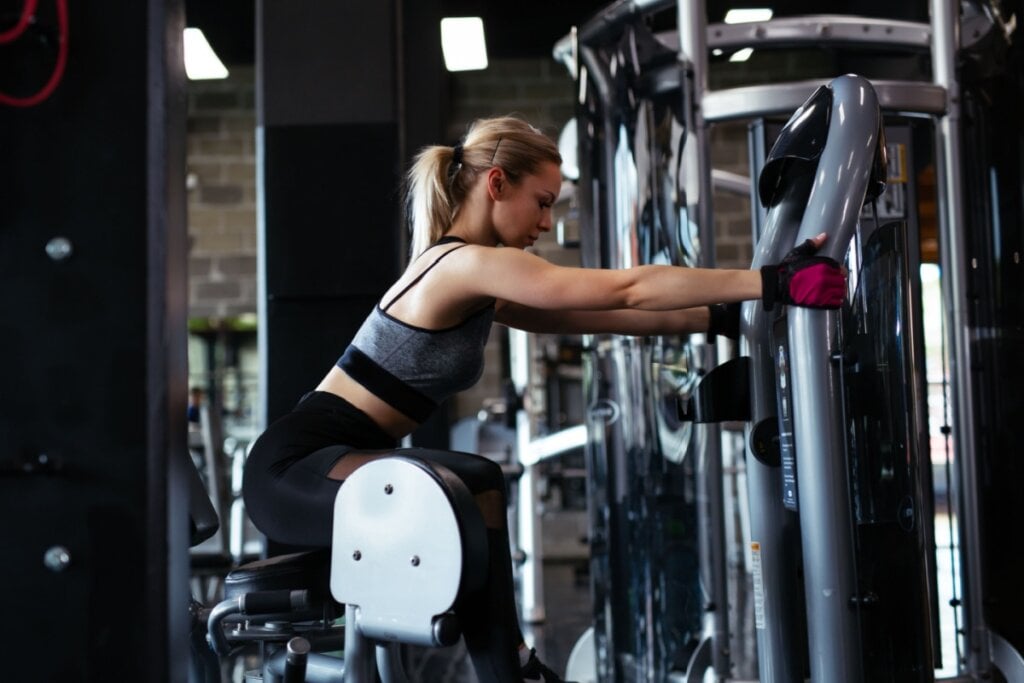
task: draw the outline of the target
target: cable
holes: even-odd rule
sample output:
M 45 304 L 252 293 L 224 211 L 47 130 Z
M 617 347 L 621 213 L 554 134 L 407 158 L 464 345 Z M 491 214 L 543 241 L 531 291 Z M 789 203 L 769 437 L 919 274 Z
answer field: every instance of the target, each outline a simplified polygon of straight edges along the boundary
M 16 25 L 10 29 L 0 33 L 0 44 L 4 44 L 18 38 L 26 29 L 31 21 L 36 9 L 37 0 L 25 0 L 20 18 Z
M 59 84 L 63 75 L 66 63 L 68 46 L 68 18 L 66 0 L 55 0 L 59 27 L 59 41 L 57 59 L 54 69 L 47 83 L 35 94 L 25 97 L 16 97 L 0 92 L 0 104 L 18 107 L 29 107 L 37 105 L 48 98 Z M 26 0 L 25 10 L 19 23 L 12 31 L 4 32 L 4 36 L 14 31 L 16 36 L 25 29 L 19 29 L 23 22 L 27 23 L 26 15 L 29 8 L 34 9 L 37 0 Z

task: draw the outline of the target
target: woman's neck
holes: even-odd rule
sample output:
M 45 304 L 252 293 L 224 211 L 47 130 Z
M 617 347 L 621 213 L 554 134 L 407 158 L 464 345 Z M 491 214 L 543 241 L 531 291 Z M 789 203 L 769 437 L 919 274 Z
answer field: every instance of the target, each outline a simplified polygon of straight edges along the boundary
M 480 193 L 482 183 L 469 194 L 458 209 L 450 227 L 444 236 L 452 236 L 461 238 L 469 243 L 495 247 L 498 241 L 492 225 L 490 214 L 491 203 L 485 191 Z

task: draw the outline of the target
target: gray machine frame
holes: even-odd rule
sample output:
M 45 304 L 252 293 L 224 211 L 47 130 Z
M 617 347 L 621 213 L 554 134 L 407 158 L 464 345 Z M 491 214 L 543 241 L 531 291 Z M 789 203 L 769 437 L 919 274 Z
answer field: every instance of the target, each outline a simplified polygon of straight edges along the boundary
M 837 82 L 840 99 L 861 102 L 861 92 L 868 92 L 870 111 L 848 130 L 851 138 L 877 135 L 881 112 L 931 118 L 934 124 L 946 344 L 951 356 L 952 435 L 956 456 L 954 511 L 959 525 L 960 591 L 963 615 L 961 676 L 950 680 L 989 678 L 993 664 L 1012 682 L 1024 681 L 1024 657 L 987 627 L 982 610 L 979 503 L 968 312 L 966 260 L 957 257 L 965 250 L 961 168 L 960 91 L 956 68 L 961 43 L 959 3 L 952 0 L 928 0 L 931 24 L 823 15 L 732 25 L 707 25 L 705 0 L 653 1 L 615 2 L 583 28 L 560 41 L 554 52 L 578 80 L 579 68 L 593 62 L 592 52 L 578 33 L 602 29 L 628 17 L 677 7 L 679 33 L 660 36 L 666 44 L 675 42 L 688 75 L 686 101 L 696 103 L 689 113 L 699 177 L 691 180 L 698 191 L 700 234 L 713 244 L 708 129 L 713 123 L 792 113 L 823 81 L 783 83 L 711 91 L 708 87 L 707 50 L 786 44 L 846 43 L 851 45 L 931 49 L 932 81 L 872 81 L 866 90 L 853 80 Z M 817 453 L 845 451 L 838 406 L 824 399 L 836 371 L 831 361 L 835 314 L 801 309 L 792 313 L 790 337 L 808 350 L 794 357 L 794 400 L 800 415 L 795 433 L 801 476 L 822 485 L 800 487 L 804 552 L 809 559 L 807 584 L 810 654 L 814 681 L 861 681 L 860 665 L 848 656 L 859 648 L 855 614 L 845 602 L 856 591 L 853 585 L 852 521 L 849 513 L 847 475 L 841 461 L 814 457 Z M 752 537 L 765 540 L 759 555 L 763 621 L 783 625 L 791 618 L 779 600 L 794 588 L 778 583 L 791 574 L 793 559 L 775 551 L 779 537 L 793 533 L 773 502 L 781 499 L 777 474 L 748 457 Z M 857 183 L 811 195 L 806 217 L 798 231 L 776 230 L 758 245 L 753 267 L 778 260 L 794 243 L 819 232 L 821 225 L 833 225 L 824 253 L 841 261 L 860 213 L 845 208 L 862 204 L 865 189 Z M 791 628 L 758 629 L 762 681 L 797 680 Z M 755 324 L 761 305 L 748 303 L 744 311 L 744 346 L 755 364 L 772 362 L 765 349 L 767 332 Z M 716 656 L 707 661 L 720 681 L 729 676 L 728 629 L 722 609 L 708 634 Z M 754 417 L 775 412 L 774 391 L 755 385 L 752 390 Z M 723 557 L 723 534 L 709 534 L 710 557 Z M 711 601 L 727 600 L 724 582 L 711 581 Z M 724 513 L 713 501 L 709 528 L 720 529 Z M 854 176 L 861 177 L 873 160 L 858 152 Z M 704 672 L 691 667 L 686 680 L 695 680 Z M 838 159 L 824 158 L 824 168 L 838 166 Z

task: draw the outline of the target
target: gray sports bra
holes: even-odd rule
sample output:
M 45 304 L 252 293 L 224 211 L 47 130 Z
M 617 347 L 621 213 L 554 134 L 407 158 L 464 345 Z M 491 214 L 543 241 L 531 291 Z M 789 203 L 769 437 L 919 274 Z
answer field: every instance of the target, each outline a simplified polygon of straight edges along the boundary
M 464 240 L 454 237 L 444 237 L 432 246 L 455 243 L 460 245 L 443 253 L 385 306 L 375 306 L 337 363 L 340 368 L 375 395 L 417 422 L 423 422 L 444 399 L 475 384 L 482 374 L 484 361 L 483 352 L 494 317 L 494 304 L 490 305 L 472 314 L 458 325 L 438 330 L 425 329 L 402 322 L 387 313 L 388 309 L 417 283 L 447 255 L 466 246 Z

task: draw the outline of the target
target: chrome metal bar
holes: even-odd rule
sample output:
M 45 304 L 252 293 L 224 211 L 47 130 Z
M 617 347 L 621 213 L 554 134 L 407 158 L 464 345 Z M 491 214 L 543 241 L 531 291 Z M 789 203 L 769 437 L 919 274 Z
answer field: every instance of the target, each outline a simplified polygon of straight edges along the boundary
M 955 0 L 929 0 L 934 30 L 932 57 L 934 82 L 947 93 L 946 114 L 938 119 L 936 133 L 936 154 L 942 281 L 947 346 L 950 350 L 953 409 L 952 431 L 957 472 L 957 494 L 960 547 L 965 649 L 968 673 L 987 676 L 991 665 L 987 632 L 982 607 L 979 506 L 977 499 L 977 455 L 974 430 L 974 390 L 971 372 L 971 336 L 968 319 L 966 230 L 962 200 L 960 95 L 956 69 L 956 55 L 959 44 L 959 3 Z
M 580 70 L 581 80 L 586 73 L 605 112 L 600 121 L 603 128 L 602 140 L 604 147 L 601 162 L 603 166 L 600 172 L 609 185 L 615 176 L 615 142 L 617 138 L 615 123 L 612 116 L 613 108 L 613 92 L 609 74 L 593 50 L 581 43 L 579 47 Z M 594 193 L 599 194 L 591 215 L 594 225 L 590 226 L 594 234 L 600 236 L 591 258 L 592 262 L 587 262 L 587 253 L 588 249 L 584 249 L 584 267 L 616 267 L 612 264 L 604 261 L 615 252 L 615 245 L 605 243 L 614 241 L 614 231 L 602 225 L 601 211 L 604 211 L 604 220 L 610 226 L 614 220 L 616 208 L 615 194 L 612 187 L 607 185 L 598 192 L 595 181 Z
M 345 653 L 344 683 L 373 683 L 375 679 L 375 656 L 373 643 L 363 636 L 359 629 L 359 608 L 354 605 L 346 605 L 345 620 Z
M 724 501 L 721 449 L 720 426 L 716 424 L 699 425 L 699 463 L 697 468 L 699 537 L 702 570 L 710 593 L 710 604 L 706 605 L 705 632 L 710 635 L 710 663 L 719 680 L 730 674 L 727 563 L 725 536 Z M 687 671 L 694 680 L 703 680 L 703 673 L 699 671 Z
M 557 41 L 553 47 L 552 52 L 553 59 L 565 66 L 574 80 L 578 79 L 578 63 L 575 52 L 578 39 L 574 30 Z
M 540 514 L 538 494 L 539 472 L 536 466 L 523 463 L 525 469 L 519 480 L 517 504 L 519 547 L 526 556 L 520 568 L 520 594 L 522 617 L 525 623 L 534 624 L 544 622 L 546 617 L 544 601 L 542 525 Z M 516 417 L 517 453 L 528 453 L 530 446 L 530 419 L 525 410 L 519 410 Z
M 602 41 L 631 19 L 637 14 L 650 13 L 669 8 L 673 5 L 673 0 L 618 0 L 598 11 L 590 20 L 578 27 L 579 42 L 590 45 Z
M 687 107 L 687 138 L 683 152 L 686 171 L 682 181 L 687 184 L 687 200 L 697 204 L 698 230 L 701 246 L 698 262 L 702 267 L 714 267 L 714 247 L 715 239 L 709 135 L 700 104 L 708 87 L 706 31 L 706 9 L 704 0 L 680 0 L 677 4 L 677 22 L 680 39 L 679 61 L 688 67 L 689 76 L 680 95 Z M 725 545 L 725 521 L 720 428 L 715 424 L 698 430 L 702 466 L 697 468 L 698 485 L 705 498 L 699 512 L 703 517 L 700 534 L 702 542 L 701 564 L 708 581 L 711 602 L 708 623 L 712 643 L 711 664 L 718 678 L 724 678 L 730 673 L 728 588 Z M 707 343 L 702 350 L 705 367 L 713 367 L 716 359 L 715 346 Z M 691 188 L 696 179 L 696 192 Z
M 798 17 L 772 19 L 768 21 L 733 24 L 712 24 L 707 26 L 707 43 L 709 48 L 726 50 L 745 47 L 815 44 L 844 44 L 868 46 L 902 47 L 928 50 L 931 42 L 931 28 L 928 24 L 854 16 L 830 15 L 807 15 Z
M 545 621 L 542 552 L 542 529 L 537 497 L 539 473 L 530 454 L 533 430 L 532 419 L 526 410 L 521 409 L 516 412 L 516 458 L 525 468 L 518 482 L 515 514 L 516 542 L 525 559 L 519 568 L 520 582 L 520 602 L 523 622 L 532 624 Z M 511 378 L 518 394 L 526 398 L 531 390 L 531 336 L 522 330 L 509 329 Z
M 400 644 L 393 642 L 388 643 L 379 643 L 375 644 L 376 658 L 380 680 L 386 683 L 409 683 L 402 661 Z
M 714 188 L 727 192 L 745 197 L 749 197 L 751 189 L 751 180 L 749 177 L 720 169 L 712 169 L 712 184 Z
M 558 456 L 574 449 L 585 447 L 587 437 L 586 424 L 581 424 L 547 435 L 530 440 L 519 453 L 519 462 L 525 466 L 530 466 L 549 458 Z
M 790 113 L 797 108 L 820 86 L 826 84 L 827 80 L 810 80 L 786 83 L 750 86 L 707 92 L 703 98 L 703 114 L 706 122 L 715 122 Z M 892 81 L 871 81 L 881 108 L 889 112 L 898 112 L 908 114 L 941 114 L 946 111 L 947 98 L 945 88 L 932 83 Z

